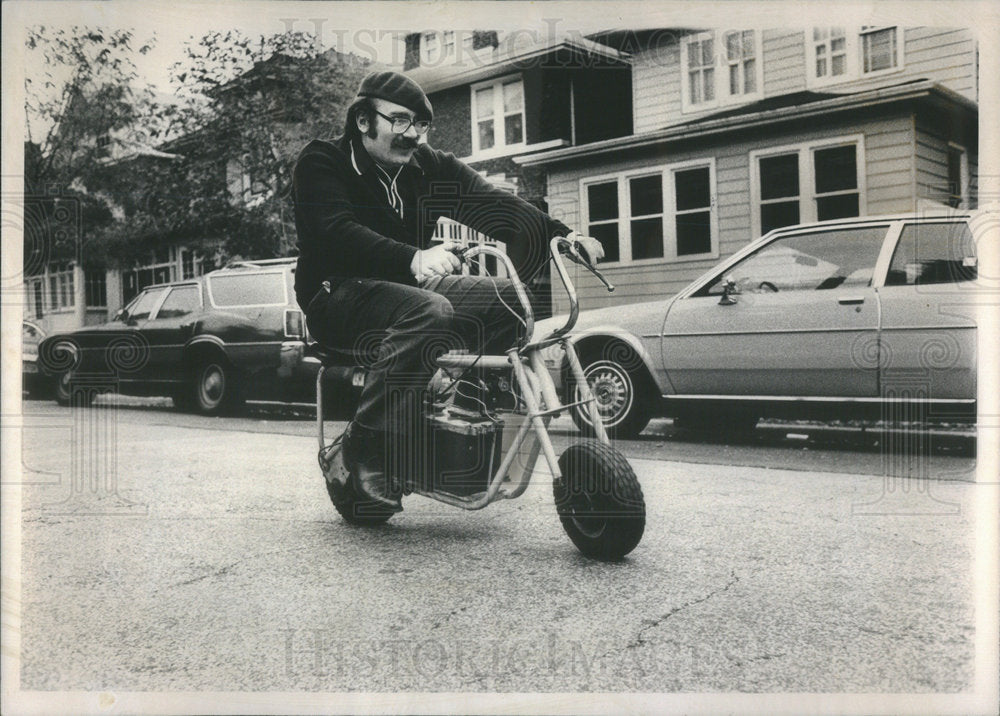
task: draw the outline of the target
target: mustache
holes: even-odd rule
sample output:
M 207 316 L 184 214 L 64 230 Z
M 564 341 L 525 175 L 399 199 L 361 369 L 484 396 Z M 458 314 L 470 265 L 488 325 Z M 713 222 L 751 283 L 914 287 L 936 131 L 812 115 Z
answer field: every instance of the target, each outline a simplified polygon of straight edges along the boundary
M 418 147 L 419 142 L 414 139 L 400 137 L 393 140 L 393 145 L 399 148 L 410 149 L 414 149 Z

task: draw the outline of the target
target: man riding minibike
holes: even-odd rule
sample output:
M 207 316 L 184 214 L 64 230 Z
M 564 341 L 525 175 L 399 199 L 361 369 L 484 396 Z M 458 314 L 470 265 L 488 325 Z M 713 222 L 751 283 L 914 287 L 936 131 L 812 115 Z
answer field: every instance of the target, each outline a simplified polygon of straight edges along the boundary
M 491 185 L 454 155 L 432 148 L 426 141 L 434 110 L 422 89 L 408 77 L 394 72 L 375 72 L 361 81 L 356 101 L 348 108 L 344 135 L 332 141 L 314 140 L 303 149 L 295 166 L 293 191 L 299 253 L 294 287 L 311 335 L 322 345 L 365 355 L 367 374 L 356 412 L 342 440 L 343 463 L 360 498 L 377 506 L 383 514 L 401 510 L 401 484 L 392 477 L 386 458 L 417 442 L 415 434 L 423 430 L 428 386 L 444 352 L 465 348 L 471 354 L 462 371 L 489 369 L 487 357 L 520 363 L 510 351 L 524 339 L 530 305 L 516 276 L 518 267 L 537 267 L 548 258 L 551 237 L 569 237 L 563 247 L 587 263 L 604 258 L 603 246 L 594 238 L 580 235 L 517 196 Z M 451 219 L 504 243 L 510 278 L 459 274 L 462 262 L 456 242 L 430 243 L 440 217 Z M 536 411 L 538 422 L 552 417 Z M 518 366 L 505 362 L 508 373 Z

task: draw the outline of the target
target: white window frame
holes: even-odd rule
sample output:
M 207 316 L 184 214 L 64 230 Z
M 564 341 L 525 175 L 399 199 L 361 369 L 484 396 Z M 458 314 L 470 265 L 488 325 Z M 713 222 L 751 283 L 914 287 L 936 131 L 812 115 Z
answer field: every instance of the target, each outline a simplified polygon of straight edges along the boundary
M 87 302 L 86 306 L 88 309 L 93 308 L 107 308 L 107 273 L 103 270 L 99 269 L 92 272 L 84 270 L 83 274 L 84 280 L 84 297 L 89 298 L 89 294 L 93 292 L 92 286 L 98 285 L 104 283 L 104 303 L 93 303 Z
M 527 146 L 527 133 L 526 110 L 527 98 L 525 94 L 523 75 L 515 74 L 487 81 L 476 83 L 470 86 L 470 101 L 472 158 L 477 159 L 489 158 L 516 153 Z M 506 144 L 505 127 L 505 115 L 503 109 L 503 85 L 513 81 L 520 82 L 522 95 L 521 119 L 522 125 L 522 139 L 519 143 Z M 488 149 L 480 149 L 479 142 L 477 107 L 477 91 L 489 87 L 493 87 L 493 118 L 494 146 Z
M 48 306 L 48 313 L 59 313 L 70 312 L 75 309 L 76 301 L 75 268 L 74 264 L 70 263 L 64 268 L 55 271 L 47 269 L 45 274 L 44 299 Z
M 581 231 L 586 232 L 590 224 L 587 190 L 589 186 L 617 181 L 619 260 L 614 262 L 602 262 L 602 266 L 639 266 L 661 264 L 677 264 L 719 258 L 719 232 L 715 157 L 708 157 L 661 165 L 581 178 L 579 182 L 579 194 L 581 222 Z M 705 167 L 709 169 L 710 215 L 710 229 L 711 251 L 704 253 L 679 256 L 677 252 L 677 241 L 675 225 L 676 211 L 675 174 L 680 171 Z M 636 260 L 632 258 L 631 223 L 633 219 L 628 187 L 630 179 L 653 176 L 660 175 L 663 195 L 663 213 L 662 217 L 664 249 L 663 257 Z M 611 219 L 600 223 L 611 223 Z
M 441 33 L 440 41 L 441 55 L 444 58 L 452 57 L 456 55 L 457 45 L 458 47 L 456 32 L 453 30 L 447 30 Z
M 748 156 L 750 165 L 751 237 L 755 238 L 760 235 L 761 217 L 761 190 L 759 160 L 767 157 L 797 153 L 798 159 L 799 193 L 799 223 L 809 223 L 817 221 L 817 198 L 813 157 L 814 151 L 852 144 L 856 146 L 857 191 L 859 195 L 858 201 L 859 217 L 867 214 L 866 195 L 867 197 L 864 134 L 854 134 L 794 144 L 778 146 L 749 152 Z M 819 196 L 831 196 L 835 193 L 825 193 Z
M 893 74 L 903 71 L 905 64 L 904 42 L 906 29 L 899 25 L 884 25 L 879 26 L 852 27 L 840 26 L 845 30 L 846 50 L 846 69 L 843 74 L 835 77 L 829 75 L 822 77 L 816 76 L 815 49 L 818 44 L 829 43 L 829 38 L 822 41 L 814 41 L 813 36 L 814 28 L 804 30 L 807 83 L 808 87 L 821 87 Z M 886 30 L 893 30 L 895 34 L 895 66 L 880 70 L 864 71 L 864 47 L 863 36 Z
M 762 31 L 758 28 L 731 28 L 690 34 L 683 37 L 680 43 L 681 67 L 681 113 L 691 113 L 714 109 L 720 107 L 757 101 L 763 98 L 763 70 Z M 753 92 L 734 95 L 729 94 L 729 65 L 725 45 L 725 37 L 730 32 L 750 31 L 754 33 L 755 87 Z M 713 52 L 714 100 L 692 103 L 690 97 L 691 88 L 689 74 L 688 45 L 709 38 L 713 38 Z

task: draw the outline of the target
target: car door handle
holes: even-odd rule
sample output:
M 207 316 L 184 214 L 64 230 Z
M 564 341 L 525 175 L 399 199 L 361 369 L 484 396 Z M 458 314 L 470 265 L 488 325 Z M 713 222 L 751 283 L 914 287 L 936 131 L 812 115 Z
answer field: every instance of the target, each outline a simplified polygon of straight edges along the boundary
M 859 305 L 864 303 L 865 299 L 864 297 L 845 297 L 837 299 L 840 305 Z

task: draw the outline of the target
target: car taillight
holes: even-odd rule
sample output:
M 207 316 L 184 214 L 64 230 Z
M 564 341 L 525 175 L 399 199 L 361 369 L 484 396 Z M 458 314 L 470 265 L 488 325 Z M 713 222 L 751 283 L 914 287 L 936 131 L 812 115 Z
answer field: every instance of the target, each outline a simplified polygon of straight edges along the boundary
M 303 316 L 300 310 L 286 309 L 284 313 L 284 332 L 286 337 L 304 339 L 305 337 L 305 328 Z

